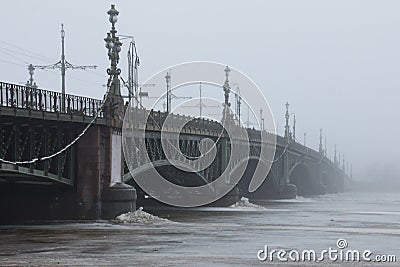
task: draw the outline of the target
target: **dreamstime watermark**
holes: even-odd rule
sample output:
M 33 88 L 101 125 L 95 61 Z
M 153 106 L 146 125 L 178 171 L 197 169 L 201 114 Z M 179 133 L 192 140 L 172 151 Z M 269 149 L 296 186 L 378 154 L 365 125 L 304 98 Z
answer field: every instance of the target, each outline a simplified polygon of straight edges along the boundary
M 170 205 L 182 207 L 193 207 L 212 203 L 229 193 L 236 185 L 242 177 L 251 157 L 249 133 L 246 129 L 245 124 L 236 111 L 237 104 L 236 100 L 240 98 L 240 105 L 257 120 L 258 128 L 266 129 L 258 133 L 258 163 L 250 180 L 249 191 L 254 192 L 265 180 L 273 162 L 276 148 L 276 135 L 267 133 L 275 133 L 275 125 L 272 113 L 266 98 L 256 84 L 249 78 L 238 70 L 223 64 L 208 62 L 191 62 L 170 67 L 156 74 L 146 81 L 142 87 L 149 85 L 156 85 L 151 89 L 152 94 L 161 96 L 150 106 L 139 111 L 132 102 L 128 106 L 123 123 L 122 132 L 124 156 L 131 176 L 142 189 L 153 198 Z M 179 94 L 184 94 L 185 86 L 193 93 L 191 85 L 199 83 L 212 87 L 214 92 L 207 96 L 193 97 L 180 105 L 190 101 L 199 101 L 196 105 L 204 105 L 201 101 L 205 98 L 215 106 L 219 106 L 224 110 L 219 114 L 193 117 L 176 115 L 177 106 L 171 107 L 171 102 L 165 94 L 173 95 L 175 90 L 180 89 Z M 181 134 L 184 128 L 192 122 L 202 124 L 205 131 L 209 127 L 218 128 L 217 135 L 210 136 L 204 131 L 198 145 L 200 154 L 196 152 L 190 155 L 182 151 Z M 180 170 L 197 175 L 208 183 L 200 186 L 184 186 L 173 183 L 165 178 L 156 168 L 165 165 L 171 165 Z M 202 176 L 207 168 L 215 168 L 215 162 L 221 166 L 219 173 L 214 170 L 212 180 Z M 161 101 L 165 101 L 170 112 L 162 114 L 148 111 L 152 109 L 157 110 Z M 151 133 L 153 140 L 161 140 L 161 145 L 153 143 L 153 149 L 148 140 Z M 154 131 L 150 133 L 146 124 L 150 120 Z M 205 124 L 204 118 L 213 120 L 212 124 Z M 257 114 L 262 109 L 262 122 Z M 238 94 L 237 85 L 241 88 L 243 94 Z M 162 157 L 157 158 L 154 153 L 159 153 Z M 218 123 L 221 127 L 214 127 Z M 139 174 L 145 171 L 146 175 Z
M 270 250 L 266 244 L 263 249 L 257 252 L 257 257 L 259 261 L 267 261 L 274 262 L 272 261 L 285 262 L 320 262 L 324 261 L 341 262 L 365 262 L 388 263 L 393 263 L 397 260 L 395 255 L 383 254 L 375 254 L 370 250 L 364 250 L 362 251 L 354 249 L 348 249 L 348 245 L 347 240 L 342 238 L 337 240 L 335 248 L 330 247 L 321 251 L 309 250 L 295 250 L 274 249 Z

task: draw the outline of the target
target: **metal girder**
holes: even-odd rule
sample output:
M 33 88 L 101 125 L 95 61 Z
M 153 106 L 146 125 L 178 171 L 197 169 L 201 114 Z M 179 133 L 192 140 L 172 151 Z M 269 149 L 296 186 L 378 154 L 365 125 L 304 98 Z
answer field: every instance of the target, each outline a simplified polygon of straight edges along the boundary
M 35 158 L 40 158 L 56 152 L 64 147 L 76 137 L 85 125 L 77 123 L 67 122 L 47 121 L 42 119 L 38 120 L 33 120 L 29 118 L 19 118 L 4 116 L 0 116 L 0 158 L 11 161 L 28 161 Z M 71 146 L 68 150 L 50 159 L 35 161 L 34 163 L 11 165 L 15 172 L 11 174 L 21 180 L 22 178 L 18 173 L 24 169 L 23 176 L 42 177 L 46 177 L 51 180 L 57 180 L 62 183 L 73 184 L 76 177 L 76 155 L 77 151 L 75 146 Z M 8 174 L 10 167 L 3 163 L 0 166 L 0 175 L 7 171 Z

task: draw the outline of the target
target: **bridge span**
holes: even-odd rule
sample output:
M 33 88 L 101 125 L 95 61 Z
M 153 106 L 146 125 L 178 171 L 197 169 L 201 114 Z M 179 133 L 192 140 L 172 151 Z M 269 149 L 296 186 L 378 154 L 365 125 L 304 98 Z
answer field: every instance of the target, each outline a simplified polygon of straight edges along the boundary
M 240 180 L 227 195 L 212 204 L 217 205 L 230 205 L 243 196 L 247 197 L 252 201 L 261 201 L 266 199 L 289 198 L 301 195 L 323 194 L 329 192 L 342 192 L 345 188 L 346 178 L 338 163 L 330 160 L 325 156 L 323 151 L 315 151 L 296 142 L 290 135 L 278 136 L 250 128 L 244 129 L 249 137 L 249 141 L 231 139 L 224 130 L 221 122 L 178 115 L 172 115 L 172 121 L 190 120 L 183 128 L 169 128 L 166 132 L 179 134 L 179 148 L 183 154 L 173 156 L 176 162 L 167 159 L 167 154 L 173 150 L 163 149 L 161 129 L 169 113 L 135 108 L 129 108 L 134 119 L 128 137 L 131 149 L 129 154 L 130 170 L 122 152 L 122 125 L 121 116 L 127 108 L 119 94 L 108 97 L 106 101 L 48 91 L 9 83 L 0 83 L 0 199 L 0 210 L 2 218 L 25 219 L 83 219 L 110 218 L 121 212 L 132 210 L 136 207 L 136 191 L 140 205 L 149 204 L 145 197 L 150 194 L 144 191 L 132 178 L 132 174 L 137 178 L 144 177 L 150 181 L 149 170 L 154 168 L 172 183 L 191 187 L 203 185 L 213 181 L 229 168 L 226 183 L 232 183 L 229 178 L 241 164 L 246 164 L 244 172 Z M 263 173 L 263 182 L 253 193 L 249 188 L 256 164 L 260 164 L 261 134 L 266 134 L 270 140 L 276 139 L 276 152 L 271 162 L 271 170 L 267 173 Z M 186 172 L 182 169 L 191 170 L 191 157 L 198 157 L 207 147 L 205 140 L 211 140 L 217 143 L 216 157 L 208 167 L 198 172 Z M 246 155 L 229 155 L 233 146 L 248 146 L 250 154 L 246 163 L 242 162 Z M 137 130 L 145 127 L 144 141 Z M 177 168 L 177 163 L 182 164 L 181 168 Z M 234 164 L 229 165 L 230 159 Z

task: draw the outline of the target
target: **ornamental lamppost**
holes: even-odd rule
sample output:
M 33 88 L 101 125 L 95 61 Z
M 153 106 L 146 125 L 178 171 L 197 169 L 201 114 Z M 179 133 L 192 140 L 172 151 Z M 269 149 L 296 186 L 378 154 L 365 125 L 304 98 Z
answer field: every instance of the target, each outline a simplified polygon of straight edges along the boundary
M 289 113 L 289 104 L 290 103 L 286 102 L 285 107 L 286 107 L 285 120 L 285 131 L 286 147 L 284 150 L 283 165 L 284 163 L 283 175 L 284 179 L 281 181 L 280 186 L 280 190 L 284 190 L 282 189 L 285 188 L 286 184 L 290 184 L 289 174 L 290 176 L 289 169 L 289 151 L 288 149 L 291 144 L 290 130 L 289 121 L 290 116 Z
M 227 65 L 225 69 L 224 68 L 225 76 L 226 78 L 223 86 L 224 96 L 223 112 L 223 116 L 222 120 L 225 121 L 223 122 L 230 121 L 231 117 L 230 111 L 229 109 L 231 105 L 231 104 L 229 101 L 230 88 L 229 81 L 230 69 Z
M 30 78 L 29 79 L 25 85 L 26 87 L 25 95 L 26 107 L 28 108 L 34 105 L 33 100 L 34 90 L 37 89 L 36 81 L 35 83 L 33 78 L 35 67 L 31 64 L 29 64 L 28 69 Z
M 36 82 L 34 82 L 34 78 L 33 77 L 35 68 L 31 63 L 28 67 L 29 75 L 30 77 L 26 84 L 26 87 L 28 87 L 36 89 L 37 87 Z
M 294 112 L 293 115 L 293 142 L 296 143 L 296 117 Z
M 172 101 L 171 100 L 171 92 L 170 87 L 171 77 L 168 71 L 165 77 L 166 81 L 166 112 L 169 113 L 170 113 Z
M 322 154 L 324 154 L 324 151 L 322 141 L 323 138 L 322 133 L 322 128 L 320 128 L 320 133 L 319 140 L 320 138 L 319 143 L 319 152 Z
M 226 79 L 223 87 L 224 93 L 224 104 L 227 108 L 228 107 L 230 106 L 229 99 L 230 88 L 229 81 L 229 75 L 231 70 L 230 69 L 227 65 L 225 69 L 224 68 Z
M 107 69 L 107 74 L 109 74 L 112 83 L 109 94 L 114 95 L 121 96 L 118 76 L 122 71 L 117 67 L 119 60 L 119 53 L 121 49 L 122 44 L 119 39 L 116 35 L 117 32 L 115 28 L 115 24 L 117 21 L 119 12 L 115 9 L 115 5 L 111 5 L 111 9 L 107 13 L 109 16 L 109 20 L 111 24 L 111 30 L 107 34 L 106 38 L 103 40 L 107 43 L 105 45 L 108 50 L 108 56 L 111 63 L 111 67 Z
M 289 142 L 289 135 L 290 131 L 289 120 L 290 115 L 289 114 L 289 104 L 290 103 L 286 102 L 285 107 L 286 107 L 285 120 L 286 124 L 285 122 L 285 137 L 287 141 L 288 144 Z
M 124 112 L 124 103 L 123 99 L 121 95 L 119 75 L 120 75 L 121 71 L 118 67 L 119 57 L 119 52 L 120 54 L 122 44 L 119 39 L 116 35 L 115 23 L 117 22 L 119 12 L 115 9 L 115 5 L 111 5 L 111 9 L 107 13 L 109 16 L 109 21 L 111 24 L 111 29 L 104 40 L 105 42 L 105 46 L 108 50 L 108 57 L 111 63 L 111 67 L 107 69 L 107 73 L 109 76 L 108 83 L 108 92 L 106 96 L 104 108 L 105 112 L 106 118 L 111 120 L 114 126 L 121 126 L 123 118 Z

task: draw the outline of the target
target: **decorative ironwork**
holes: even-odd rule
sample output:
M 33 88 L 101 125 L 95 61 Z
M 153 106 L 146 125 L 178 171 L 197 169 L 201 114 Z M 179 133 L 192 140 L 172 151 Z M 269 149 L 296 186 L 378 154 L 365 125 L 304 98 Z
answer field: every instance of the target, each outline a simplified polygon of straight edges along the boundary
M 5 107 L 43 111 L 86 116 L 93 117 L 99 112 L 98 117 L 103 117 L 103 112 L 99 110 L 102 104 L 101 100 L 85 97 L 67 94 L 63 97 L 61 93 L 47 90 L 33 88 L 33 87 L 24 86 L 0 82 L 0 107 Z M 62 108 L 63 106 L 67 108 L 64 111 Z
M 60 125 L 49 122 L 26 122 L 22 121 L 18 118 L 3 117 L 0 121 L 0 157 L 5 159 L 19 161 L 28 160 L 34 157 L 43 157 L 55 151 L 64 146 L 73 139 L 77 131 L 83 127 L 78 123 L 73 126 L 65 124 Z M 77 167 L 76 163 L 77 151 L 76 146 L 53 158 L 28 164 L 11 165 L 13 164 L 0 163 L 0 170 L 3 178 L 15 177 L 8 172 L 19 172 L 19 177 L 27 179 L 35 177 L 47 178 L 61 182 L 65 184 L 73 185 L 75 180 Z

